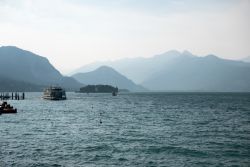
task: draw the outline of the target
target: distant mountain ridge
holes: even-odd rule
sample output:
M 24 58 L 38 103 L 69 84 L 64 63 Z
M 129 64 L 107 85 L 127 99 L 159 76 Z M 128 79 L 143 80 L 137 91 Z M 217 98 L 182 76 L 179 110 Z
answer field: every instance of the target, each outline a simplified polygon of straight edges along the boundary
M 72 74 L 80 72 L 87 72 L 92 71 L 96 69 L 101 66 L 105 66 L 105 65 L 113 68 L 122 74 L 134 81 L 135 83 L 140 84 L 146 79 L 150 76 L 154 74 L 154 73 L 162 70 L 167 65 L 173 61 L 175 61 L 175 58 L 185 55 L 186 56 L 193 57 L 193 56 L 190 52 L 186 51 L 182 53 L 179 52 L 175 50 L 171 50 L 162 54 L 147 58 L 140 57 L 134 58 L 126 58 L 114 61 L 98 62 L 89 64 L 82 67 L 72 72 Z
M 221 59 L 213 55 L 209 55 L 205 57 L 178 57 L 172 65 L 168 66 L 163 70 L 154 74 L 144 81 L 142 85 L 152 90 L 156 90 L 160 91 L 162 90 L 171 91 L 213 91 L 217 92 L 224 91 L 228 92 L 233 91 L 239 92 L 250 91 L 250 64 L 234 61 Z
M 60 72 L 53 67 L 50 63 L 47 58 L 40 56 L 28 51 L 12 46 L 2 46 L 0 49 L 0 76 L 3 78 L 7 78 L 10 80 L 25 83 L 29 85 L 34 85 L 31 87 L 35 87 L 38 85 L 48 86 L 49 85 L 59 85 L 68 89 L 78 89 L 83 85 L 72 78 L 62 76 Z
M 141 86 L 135 84 L 135 83 L 119 73 L 113 69 L 107 66 L 102 66 L 97 69 L 93 71 L 84 73 L 78 73 L 71 76 L 82 83 L 92 85 L 102 84 L 111 85 L 120 89 L 127 89 L 131 91 L 146 91 L 146 89 Z
M 225 92 L 226 91 L 241 92 L 250 91 L 250 63 L 245 62 L 222 59 L 214 55 L 210 55 L 203 57 L 198 57 L 187 51 L 181 52 L 174 50 L 148 58 L 135 58 L 116 60 L 118 61 L 92 63 L 77 70 L 77 71 L 93 69 L 97 68 L 102 65 L 108 65 L 127 77 L 132 79 L 146 88 L 153 91 L 220 91 Z
M 243 58 L 242 61 L 250 63 L 250 56 Z

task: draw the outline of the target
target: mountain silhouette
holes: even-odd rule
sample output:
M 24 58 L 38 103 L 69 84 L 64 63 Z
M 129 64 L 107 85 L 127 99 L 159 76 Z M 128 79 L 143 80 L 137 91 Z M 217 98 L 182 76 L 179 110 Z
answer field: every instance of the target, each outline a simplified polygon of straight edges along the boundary
M 250 64 L 238 61 L 234 61 L 221 59 L 213 55 L 209 55 L 205 57 L 195 57 L 181 56 L 175 59 L 175 61 L 170 64 L 160 71 L 155 73 L 146 79 L 142 84 L 144 86 L 152 90 L 163 91 L 161 90 L 168 91 L 230 91 L 250 91 Z
M 40 56 L 28 51 L 18 48 L 14 46 L 2 46 L 0 49 L 0 78 L 8 78 L 9 80 L 16 81 L 23 83 L 27 83 L 31 85 L 41 85 L 45 86 L 52 85 L 59 85 L 68 89 L 78 89 L 83 85 L 72 78 L 62 76 L 60 72 L 51 65 L 47 58 Z
M 165 53 L 148 58 L 135 58 L 123 59 L 115 61 L 93 63 L 76 70 L 79 71 L 94 69 L 101 65 L 108 65 L 132 80 L 146 88 L 153 91 L 230 91 L 250 91 L 250 63 L 245 62 L 222 59 L 214 55 L 210 55 L 203 57 L 198 57 L 187 51 L 179 52 L 175 50 L 172 50 Z
M 131 91 L 145 91 L 146 89 L 141 86 L 135 84 L 135 83 L 116 71 L 114 69 L 107 66 L 102 66 L 97 69 L 93 71 L 84 73 L 78 73 L 71 76 L 83 84 L 88 84 L 93 85 L 102 84 L 111 85 L 119 88 L 120 89 L 127 89 Z
M 135 58 L 126 58 L 114 61 L 98 62 L 92 63 L 84 66 L 72 72 L 73 73 L 82 72 L 86 72 L 94 70 L 103 65 L 106 65 L 111 67 L 118 71 L 120 73 L 124 75 L 134 81 L 135 83 L 140 84 L 150 76 L 154 74 L 156 72 L 160 71 L 173 61 L 178 57 L 182 55 L 181 53 L 175 50 L 171 50 L 167 52 L 159 55 L 155 55 L 154 57 L 146 58 L 141 57 Z M 188 56 L 193 56 L 192 54 L 185 50 L 184 54 Z

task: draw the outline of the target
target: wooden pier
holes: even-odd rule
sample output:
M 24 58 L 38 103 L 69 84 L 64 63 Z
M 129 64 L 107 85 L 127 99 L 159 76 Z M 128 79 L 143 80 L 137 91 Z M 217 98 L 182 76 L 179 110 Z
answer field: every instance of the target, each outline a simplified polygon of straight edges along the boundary
M 8 92 L 0 92 L 0 100 L 24 100 L 25 98 L 25 94 L 23 91 L 22 93 L 18 92 L 10 92 L 12 93 Z

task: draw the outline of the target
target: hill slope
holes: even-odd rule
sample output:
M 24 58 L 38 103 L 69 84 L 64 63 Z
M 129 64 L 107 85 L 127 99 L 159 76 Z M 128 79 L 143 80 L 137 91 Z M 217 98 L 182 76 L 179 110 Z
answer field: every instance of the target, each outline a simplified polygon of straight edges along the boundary
M 130 80 L 113 69 L 107 66 L 102 66 L 97 69 L 93 71 L 85 73 L 78 73 L 73 75 L 72 77 L 84 84 L 105 84 L 109 85 L 116 86 L 120 89 L 127 89 L 131 91 L 144 91 L 146 90 L 142 87 L 138 85 L 137 85 Z
M 54 68 L 46 58 L 37 55 L 31 52 L 23 50 L 13 46 L 4 46 L 0 48 L 0 76 L 15 81 L 19 81 L 36 85 L 46 85 L 57 84 L 67 88 L 74 89 L 79 89 L 82 85 L 78 82 L 72 78 L 66 78 L 61 75 L 59 71 Z
M 43 85 L 36 85 L 34 84 L 21 81 L 19 81 L 7 78 L 0 76 L 0 92 L 28 92 L 41 91 L 43 90 L 45 86 Z

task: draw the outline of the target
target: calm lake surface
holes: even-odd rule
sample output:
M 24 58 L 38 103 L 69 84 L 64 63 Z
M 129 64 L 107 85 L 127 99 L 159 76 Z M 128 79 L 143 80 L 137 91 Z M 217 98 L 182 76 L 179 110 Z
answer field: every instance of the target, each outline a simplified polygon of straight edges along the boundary
M 42 93 L 26 93 L 27 100 L 20 101 L 8 101 L 12 105 L 18 109 L 18 113 L 11 115 L 0 115 L 0 167 L 14 166 L 18 167 L 41 166 L 65 166 L 69 167 L 80 166 L 194 166 L 250 166 L 250 94 L 224 93 L 140 93 L 120 94 L 114 98 L 109 94 L 89 94 L 67 93 L 68 100 L 62 101 L 49 101 L 41 99 Z

